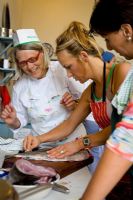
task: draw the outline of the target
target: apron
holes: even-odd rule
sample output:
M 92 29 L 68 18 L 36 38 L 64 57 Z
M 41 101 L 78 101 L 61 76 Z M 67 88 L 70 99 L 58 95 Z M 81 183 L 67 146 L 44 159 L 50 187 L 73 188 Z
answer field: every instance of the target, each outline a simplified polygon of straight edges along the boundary
M 110 125 L 111 121 L 107 113 L 107 103 L 109 103 L 107 99 L 106 101 L 106 74 L 105 76 L 106 70 L 106 64 L 104 61 L 103 76 L 103 91 L 102 102 L 95 102 L 94 99 L 94 95 L 93 95 L 95 91 L 95 85 L 94 81 L 92 84 L 91 93 L 91 100 L 90 105 L 93 115 L 93 116 L 95 120 L 99 126 L 99 127 L 103 129 Z

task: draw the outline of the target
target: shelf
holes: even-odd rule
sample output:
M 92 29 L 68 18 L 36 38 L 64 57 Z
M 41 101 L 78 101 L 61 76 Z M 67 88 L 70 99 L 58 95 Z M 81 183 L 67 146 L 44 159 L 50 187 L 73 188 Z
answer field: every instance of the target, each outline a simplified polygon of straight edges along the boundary
M 0 49 L 1 47 L 0 54 L 0 59 L 3 55 L 5 60 L 6 59 L 9 57 L 8 53 L 7 53 L 9 49 L 13 46 L 13 39 L 9 37 L 0 37 Z M 1 79 L 0 80 L 0 85 L 6 85 L 15 74 L 16 70 L 12 68 L 6 68 L 8 69 L 0 67 L 0 72 L 2 75 Z
M 10 69 L 0 68 L 0 72 L 3 72 L 4 76 L 3 79 L 0 80 L 0 85 L 5 85 L 12 79 L 16 72 L 16 70 L 14 69 L 8 68 Z
M 8 73 L 12 73 L 10 72 L 15 73 L 16 70 L 11 68 L 6 68 L 8 69 L 4 68 L 0 68 L 0 72 Z
M 0 37 L 0 41 L 6 44 L 13 43 L 13 39 L 8 37 Z

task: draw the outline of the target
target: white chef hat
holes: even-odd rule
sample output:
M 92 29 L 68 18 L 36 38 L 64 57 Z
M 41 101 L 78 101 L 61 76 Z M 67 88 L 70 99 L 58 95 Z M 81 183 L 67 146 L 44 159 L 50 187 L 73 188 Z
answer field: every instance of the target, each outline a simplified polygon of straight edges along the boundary
M 34 29 L 20 29 L 16 30 L 13 34 L 13 39 L 14 47 L 18 46 L 18 45 L 30 43 L 33 42 L 31 43 L 35 42 L 40 43 L 40 41 Z

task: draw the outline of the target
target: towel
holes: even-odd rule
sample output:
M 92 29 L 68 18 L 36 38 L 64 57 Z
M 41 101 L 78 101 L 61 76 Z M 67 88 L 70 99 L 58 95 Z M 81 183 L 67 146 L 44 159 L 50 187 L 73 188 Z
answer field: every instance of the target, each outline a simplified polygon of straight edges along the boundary
M 10 154 L 14 152 L 16 153 L 20 151 L 21 150 L 23 150 L 23 139 L 16 139 L 18 140 L 10 138 L 6 139 L 5 139 L 1 137 L 0 138 L 0 152 L 2 150 L 6 152 L 6 155 Z
M 120 114 L 122 114 L 129 101 L 131 92 L 132 91 L 133 83 L 133 66 L 130 71 L 128 73 L 124 81 L 116 95 L 114 97 L 112 101 L 112 105 L 117 109 L 117 113 Z

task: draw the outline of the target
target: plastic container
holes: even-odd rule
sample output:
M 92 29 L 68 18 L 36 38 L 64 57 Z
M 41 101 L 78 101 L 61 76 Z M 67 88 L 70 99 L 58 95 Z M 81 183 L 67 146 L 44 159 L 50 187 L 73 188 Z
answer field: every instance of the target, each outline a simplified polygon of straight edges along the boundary
M 0 173 L 0 179 L 5 179 L 6 180 L 9 172 L 6 172 L 1 170 Z

